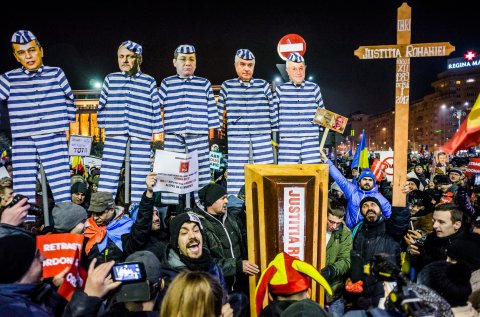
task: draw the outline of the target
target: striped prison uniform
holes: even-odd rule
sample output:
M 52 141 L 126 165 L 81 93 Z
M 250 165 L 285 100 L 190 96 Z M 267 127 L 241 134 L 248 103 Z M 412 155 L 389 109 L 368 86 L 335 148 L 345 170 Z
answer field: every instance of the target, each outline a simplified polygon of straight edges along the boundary
M 244 171 L 244 165 L 249 163 L 249 155 L 250 145 L 252 146 L 253 154 L 253 164 L 273 164 L 273 153 L 271 141 L 271 131 L 278 131 L 278 116 L 276 106 L 273 100 L 273 95 L 269 85 L 265 80 L 252 78 L 249 82 L 244 82 L 239 78 L 227 80 L 222 84 L 218 100 L 218 108 L 220 120 L 222 121 L 224 110 L 226 110 L 228 141 L 228 168 L 227 191 L 229 195 L 237 195 L 240 189 L 245 182 Z
M 324 108 L 322 97 L 319 86 L 317 84 L 307 81 L 303 81 L 300 85 L 296 85 L 291 81 L 277 86 L 275 93 L 275 98 L 278 103 L 279 115 L 279 151 L 278 164 L 296 164 L 300 163 L 317 164 L 321 163 L 319 147 L 319 126 L 312 121 L 318 107 Z
M 39 159 L 44 168 L 47 180 L 52 192 L 55 203 L 71 200 L 70 185 L 70 172 L 66 134 L 70 122 L 75 122 L 76 109 L 72 91 L 63 71 L 58 67 L 41 66 L 37 71 L 31 72 L 22 67 L 8 72 L 0 76 L 0 101 L 7 100 L 12 136 L 12 148 L 13 184 L 15 193 L 27 196 L 30 202 L 35 203 L 35 198 L 37 175 L 37 166 Z
M 187 78 L 182 78 L 178 75 L 174 75 L 163 79 L 160 88 L 160 102 L 163 112 L 164 118 L 164 129 L 165 133 L 164 150 L 183 153 L 188 152 L 198 151 L 198 172 L 199 188 L 201 188 L 210 182 L 209 149 L 209 129 L 220 127 L 217 114 L 217 109 L 211 84 L 207 79 L 193 75 Z M 178 195 L 173 193 L 162 193 L 162 203 L 169 204 L 178 204 Z M 195 191 L 195 200 L 198 201 L 198 191 Z
M 139 203 L 145 189 L 145 179 L 151 170 L 151 162 L 150 153 L 152 134 L 163 132 L 161 122 L 159 96 L 156 82 L 154 78 L 141 72 L 131 76 L 122 71 L 107 75 L 104 81 L 98 108 L 98 126 L 105 129 L 106 140 L 103 152 L 102 164 L 99 182 L 99 191 L 107 191 L 116 196 L 121 169 L 124 161 L 127 142 L 130 137 L 131 179 L 131 203 Z

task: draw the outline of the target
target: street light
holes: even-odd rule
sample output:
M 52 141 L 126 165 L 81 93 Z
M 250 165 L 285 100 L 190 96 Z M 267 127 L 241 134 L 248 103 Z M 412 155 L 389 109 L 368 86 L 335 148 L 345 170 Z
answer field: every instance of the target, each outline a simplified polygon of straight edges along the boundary
M 466 112 L 460 109 L 457 109 L 452 106 L 450 109 L 451 112 L 453 117 L 458 119 L 458 123 L 457 132 L 459 128 L 460 128 L 461 122 L 462 117 L 466 116 Z

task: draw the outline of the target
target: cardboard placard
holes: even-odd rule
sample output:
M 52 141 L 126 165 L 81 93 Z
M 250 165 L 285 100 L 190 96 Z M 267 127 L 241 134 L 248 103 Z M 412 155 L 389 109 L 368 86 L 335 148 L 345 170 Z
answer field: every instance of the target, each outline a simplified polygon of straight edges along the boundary
M 69 155 L 72 156 L 86 156 L 90 155 L 92 142 L 92 137 L 88 136 L 72 135 L 70 136 L 69 145 Z
M 339 133 L 343 133 L 348 122 L 348 118 L 335 113 L 330 111 L 323 108 L 317 108 L 317 110 L 313 120 L 315 123 L 320 125 L 328 129 L 335 131 Z

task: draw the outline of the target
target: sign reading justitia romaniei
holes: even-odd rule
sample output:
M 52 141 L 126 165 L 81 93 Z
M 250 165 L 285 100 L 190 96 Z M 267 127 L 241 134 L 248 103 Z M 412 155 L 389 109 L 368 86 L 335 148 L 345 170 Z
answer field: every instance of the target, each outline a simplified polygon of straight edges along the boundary
M 392 185 L 393 191 L 392 205 L 403 207 L 406 203 L 405 195 L 401 191 L 406 181 L 407 168 L 408 134 L 409 98 L 410 78 L 410 58 L 419 57 L 424 57 L 447 56 L 455 50 L 454 46 L 447 42 L 429 43 L 411 44 L 411 8 L 407 3 L 403 3 L 398 9 L 397 14 L 397 45 L 360 46 L 353 54 L 361 59 L 373 59 L 396 58 L 395 108 L 394 166 L 394 176 Z

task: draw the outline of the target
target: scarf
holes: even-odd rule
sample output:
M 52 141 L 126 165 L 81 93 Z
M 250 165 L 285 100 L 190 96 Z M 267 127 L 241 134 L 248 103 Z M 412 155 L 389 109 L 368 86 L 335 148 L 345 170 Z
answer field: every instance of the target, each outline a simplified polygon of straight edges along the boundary
M 179 254 L 181 262 L 183 262 L 188 268 L 189 269 L 193 271 L 202 271 L 209 272 L 210 267 L 213 261 L 208 250 L 204 248 L 203 248 L 201 257 L 197 259 L 190 258 L 182 254 Z
M 127 217 L 122 215 L 121 217 L 113 220 L 106 226 L 98 226 L 95 222 L 91 216 L 87 221 L 89 225 L 85 230 L 84 234 L 88 239 L 86 246 L 86 253 L 89 254 L 92 248 L 97 245 L 100 253 L 106 248 L 108 243 L 108 239 L 112 240 L 119 249 L 123 252 L 123 246 L 121 238 L 122 235 L 131 232 L 131 227 L 133 224 L 133 220 Z

